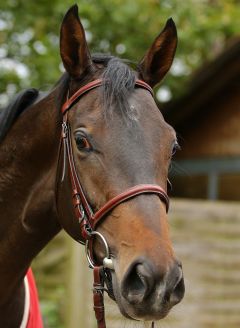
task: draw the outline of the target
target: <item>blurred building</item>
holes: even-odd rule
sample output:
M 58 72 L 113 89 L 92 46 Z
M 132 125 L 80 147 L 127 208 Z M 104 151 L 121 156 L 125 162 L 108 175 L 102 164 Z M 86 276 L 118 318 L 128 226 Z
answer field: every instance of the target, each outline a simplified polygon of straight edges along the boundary
M 177 132 L 179 141 L 182 149 L 177 155 L 173 163 L 170 175 L 173 185 L 173 196 L 181 197 L 211 199 L 236 200 L 240 200 L 240 39 L 230 46 L 213 62 L 207 64 L 198 71 L 194 76 L 186 93 L 178 100 L 165 106 L 163 111 L 166 121 L 173 125 Z

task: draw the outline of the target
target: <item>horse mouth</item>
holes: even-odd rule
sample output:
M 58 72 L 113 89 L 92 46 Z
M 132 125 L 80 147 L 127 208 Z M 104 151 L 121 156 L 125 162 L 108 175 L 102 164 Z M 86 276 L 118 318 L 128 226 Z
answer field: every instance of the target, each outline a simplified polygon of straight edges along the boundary
M 147 312 L 146 310 L 146 306 L 145 304 L 136 306 L 136 305 L 129 304 L 129 303 L 122 299 L 120 301 L 116 300 L 116 302 L 122 315 L 128 319 L 136 321 L 157 321 L 165 318 L 171 310 L 172 306 L 165 305 L 161 304 L 157 305 L 156 304 L 147 308 Z

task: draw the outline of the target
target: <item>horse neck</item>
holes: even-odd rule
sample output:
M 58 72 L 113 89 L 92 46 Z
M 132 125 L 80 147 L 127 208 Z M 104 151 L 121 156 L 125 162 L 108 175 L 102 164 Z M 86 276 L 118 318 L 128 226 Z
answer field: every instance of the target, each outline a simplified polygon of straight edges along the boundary
M 0 211 L 1 215 L 0 226 L 0 305 L 9 300 L 14 291 L 21 283 L 32 260 L 53 236 L 59 232 L 60 228 L 57 219 L 57 213 L 55 207 L 55 183 L 60 135 L 60 114 L 57 110 L 55 104 L 55 99 L 57 92 L 56 90 L 29 108 L 20 116 L 0 146 Z

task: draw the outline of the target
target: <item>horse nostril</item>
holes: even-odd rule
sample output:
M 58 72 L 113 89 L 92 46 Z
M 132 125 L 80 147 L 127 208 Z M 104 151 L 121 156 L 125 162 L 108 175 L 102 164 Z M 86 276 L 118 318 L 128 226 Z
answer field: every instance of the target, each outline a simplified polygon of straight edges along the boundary
M 170 297 L 170 302 L 173 304 L 171 305 L 175 305 L 181 301 L 183 297 L 185 292 L 185 289 L 184 280 L 182 276 L 181 278 L 178 282 L 173 291 L 173 292 Z
M 177 265 L 178 266 L 174 268 L 170 274 L 168 279 L 170 287 L 170 290 L 168 290 L 169 300 L 172 306 L 173 306 L 180 302 L 184 296 L 185 290 L 184 280 L 181 266 Z
M 150 268 L 144 263 L 138 263 L 134 265 L 133 265 L 130 270 L 126 273 L 125 277 L 122 283 L 122 292 L 123 296 L 127 299 L 129 303 L 133 304 L 137 304 L 142 302 L 145 297 L 147 297 L 151 291 L 153 287 L 152 274 Z

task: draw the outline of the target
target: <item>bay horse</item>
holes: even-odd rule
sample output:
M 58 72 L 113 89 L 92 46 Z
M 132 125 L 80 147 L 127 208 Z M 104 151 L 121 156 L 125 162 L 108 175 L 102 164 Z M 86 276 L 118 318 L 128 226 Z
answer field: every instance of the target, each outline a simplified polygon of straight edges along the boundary
M 170 18 L 134 71 L 126 62 L 109 55 L 91 55 L 86 40 L 84 30 L 78 15 L 78 9 L 75 4 L 67 12 L 62 22 L 60 36 L 60 54 L 66 71 L 51 91 L 47 93 L 41 93 L 35 89 L 26 90 L 19 94 L 1 114 L 0 173 L 0 326 L 5 328 L 28 327 L 42 327 L 37 322 L 29 324 L 30 314 L 26 313 L 26 301 L 29 296 L 29 268 L 33 259 L 52 238 L 63 228 L 74 240 L 86 245 L 87 258 L 94 271 L 94 306 L 99 327 L 105 327 L 103 303 L 103 291 L 107 289 L 109 294 L 116 302 L 122 314 L 126 317 L 134 320 L 151 321 L 162 319 L 184 297 L 184 282 L 181 264 L 176 258 L 170 239 L 167 218 L 169 201 L 166 193 L 169 167 L 172 155 L 177 147 L 175 130 L 165 122 L 153 98 L 152 88 L 161 81 L 171 67 L 177 44 L 177 34 L 174 22 Z

